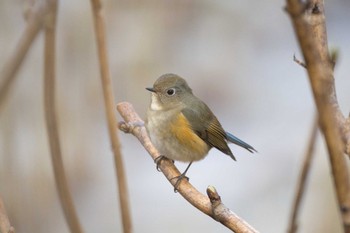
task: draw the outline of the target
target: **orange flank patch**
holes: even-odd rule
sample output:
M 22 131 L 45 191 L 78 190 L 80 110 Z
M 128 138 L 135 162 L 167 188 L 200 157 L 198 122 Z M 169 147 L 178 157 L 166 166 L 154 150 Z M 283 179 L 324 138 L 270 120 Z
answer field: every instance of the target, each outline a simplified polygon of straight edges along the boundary
M 193 151 L 193 153 L 204 155 L 208 152 L 208 146 L 191 128 L 190 124 L 183 114 L 181 113 L 180 113 L 178 118 L 173 122 L 170 128 L 170 129 L 172 133 L 177 139 L 181 145 L 185 146 L 188 150 Z

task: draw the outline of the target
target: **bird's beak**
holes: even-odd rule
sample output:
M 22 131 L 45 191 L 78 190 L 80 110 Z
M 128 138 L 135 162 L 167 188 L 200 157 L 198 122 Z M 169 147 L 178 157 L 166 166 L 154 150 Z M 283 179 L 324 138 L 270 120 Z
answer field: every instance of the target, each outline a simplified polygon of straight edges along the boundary
M 150 87 L 147 88 L 145 89 L 151 92 L 156 92 L 154 88 L 148 88 Z

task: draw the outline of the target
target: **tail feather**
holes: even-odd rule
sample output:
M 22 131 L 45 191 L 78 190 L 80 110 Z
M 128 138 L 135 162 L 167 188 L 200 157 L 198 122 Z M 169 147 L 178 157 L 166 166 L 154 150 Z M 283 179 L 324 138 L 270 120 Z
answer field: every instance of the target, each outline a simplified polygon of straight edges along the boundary
M 252 146 L 241 140 L 235 136 L 228 132 L 224 132 L 226 133 L 226 137 L 228 141 L 244 148 L 250 152 L 252 153 L 257 152 Z

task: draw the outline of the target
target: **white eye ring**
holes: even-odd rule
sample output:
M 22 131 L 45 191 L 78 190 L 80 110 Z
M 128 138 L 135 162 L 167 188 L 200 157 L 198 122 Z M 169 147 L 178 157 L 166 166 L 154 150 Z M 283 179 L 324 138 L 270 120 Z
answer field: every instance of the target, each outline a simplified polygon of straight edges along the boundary
M 166 90 L 166 92 L 168 96 L 172 96 L 175 95 L 176 91 L 176 89 L 174 88 L 170 88 Z

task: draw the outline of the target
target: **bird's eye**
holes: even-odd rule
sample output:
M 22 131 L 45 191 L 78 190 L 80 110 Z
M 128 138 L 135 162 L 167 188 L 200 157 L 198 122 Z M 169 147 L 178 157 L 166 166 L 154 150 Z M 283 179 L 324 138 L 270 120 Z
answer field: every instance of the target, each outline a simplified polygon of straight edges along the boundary
M 166 92 L 168 96 L 173 96 L 176 92 L 175 88 L 169 88 Z

